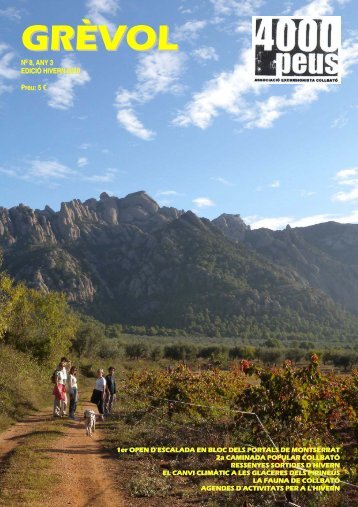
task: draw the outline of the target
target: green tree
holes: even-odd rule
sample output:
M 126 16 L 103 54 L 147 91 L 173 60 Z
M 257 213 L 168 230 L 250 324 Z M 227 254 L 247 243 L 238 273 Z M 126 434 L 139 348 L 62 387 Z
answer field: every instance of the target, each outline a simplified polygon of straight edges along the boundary
M 70 308 L 63 294 L 52 292 L 46 293 L 42 291 L 27 288 L 22 284 L 15 284 L 7 275 L 0 275 L 1 308 L 0 329 L 1 335 L 6 344 L 11 345 L 24 352 L 29 353 L 41 362 L 52 362 L 57 360 L 59 355 L 65 354 L 69 349 L 78 325 L 78 319 Z
M 93 319 L 89 318 L 85 318 L 80 324 L 72 343 L 72 350 L 76 352 L 79 357 L 86 356 L 96 356 L 98 353 L 104 340 L 105 326 L 97 321 Z
M 129 358 L 134 360 L 135 359 L 146 358 L 148 355 L 148 346 L 144 343 L 140 342 L 142 343 L 134 343 L 126 345 L 125 350 L 125 355 Z

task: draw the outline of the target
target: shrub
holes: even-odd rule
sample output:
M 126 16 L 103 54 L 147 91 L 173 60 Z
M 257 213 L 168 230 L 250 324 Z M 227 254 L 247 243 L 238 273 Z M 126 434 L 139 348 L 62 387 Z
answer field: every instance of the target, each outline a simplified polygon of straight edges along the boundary
M 125 355 L 130 359 L 136 359 L 147 358 L 148 356 L 148 346 L 144 343 L 132 343 L 134 344 L 130 344 L 126 345 L 125 350 Z
M 52 385 L 50 381 L 50 373 L 47 368 L 41 366 L 35 362 L 35 360 L 28 355 L 6 345 L 0 345 L 0 352 L 1 375 L 0 390 L 0 424 L 4 425 L 12 420 L 16 420 L 20 418 L 30 409 L 38 409 L 45 400 L 49 399 L 52 389 Z
M 196 354 L 196 349 L 193 345 L 179 344 L 169 345 L 164 348 L 164 357 L 167 358 L 180 361 L 186 361 L 194 358 Z

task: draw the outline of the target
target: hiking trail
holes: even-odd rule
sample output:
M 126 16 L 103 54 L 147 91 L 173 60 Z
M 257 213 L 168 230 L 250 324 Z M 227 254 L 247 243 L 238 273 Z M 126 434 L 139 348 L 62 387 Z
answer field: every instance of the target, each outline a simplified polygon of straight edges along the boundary
M 66 506 L 81 507 L 121 507 L 128 504 L 121 497 L 115 478 L 118 466 L 114 459 L 104 451 L 101 442 L 101 429 L 99 424 L 92 438 L 86 436 L 83 418 L 84 408 L 94 408 L 87 402 L 80 401 L 77 410 L 79 420 L 75 421 L 64 419 L 64 426 L 60 428 L 64 435 L 54 440 L 49 440 L 49 444 L 45 451 L 51 459 L 51 471 L 56 473 L 57 480 L 50 492 L 44 492 L 44 496 L 41 507 L 62 507 Z M 26 437 L 39 431 L 44 422 L 52 423 L 52 408 L 33 413 L 0 434 L 0 475 L 4 469 L 7 460 L 17 446 L 25 445 Z M 84 393 L 83 399 L 88 400 L 88 393 Z

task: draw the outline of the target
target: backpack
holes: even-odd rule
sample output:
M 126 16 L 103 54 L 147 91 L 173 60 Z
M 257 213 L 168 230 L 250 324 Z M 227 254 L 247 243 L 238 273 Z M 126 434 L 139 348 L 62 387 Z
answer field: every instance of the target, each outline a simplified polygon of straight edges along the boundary
M 56 369 L 53 373 L 51 377 L 51 382 L 54 384 L 58 383 L 57 382 L 57 376 L 58 370 Z

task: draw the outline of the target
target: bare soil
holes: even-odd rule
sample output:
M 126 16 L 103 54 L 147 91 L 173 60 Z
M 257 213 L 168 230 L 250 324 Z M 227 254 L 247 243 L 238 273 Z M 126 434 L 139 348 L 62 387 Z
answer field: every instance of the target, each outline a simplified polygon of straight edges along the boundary
M 44 495 L 43 507 L 62 507 L 70 505 L 76 507 L 112 507 L 116 506 L 121 507 L 129 504 L 123 501 L 119 492 L 116 478 L 117 472 L 116 463 L 104 450 L 101 444 L 101 431 L 99 427 L 91 439 L 86 434 L 82 417 L 77 421 L 65 420 L 64 434 L 59 438 L 53 441 L 49 441 L 49 447 L 44 450 L 51 458 L 51 469 L 56 473 L 57 481 L 48 493 Z M 49 409 L 31 414 L 27 418 L 11 427 L 0 435 L 0 474 L 10 454 L 17 446 L 21 446 L 27 436 L 37 431 L 44 422 L 52 420 L 52 412 L 50 407 Z M 83 416 L 83 404 L 80 402 L 78 410 L 79 416 Z M 87 408 L 94 408 L 87 403 Z

